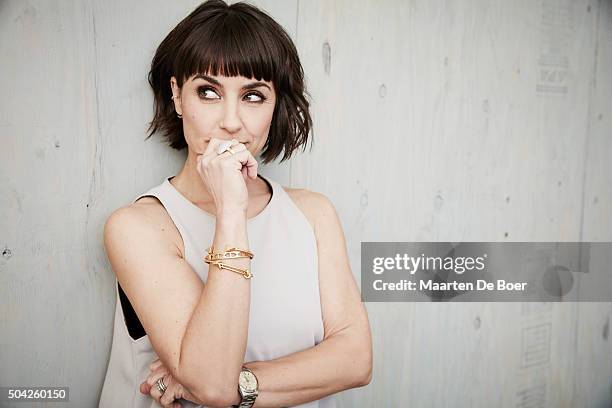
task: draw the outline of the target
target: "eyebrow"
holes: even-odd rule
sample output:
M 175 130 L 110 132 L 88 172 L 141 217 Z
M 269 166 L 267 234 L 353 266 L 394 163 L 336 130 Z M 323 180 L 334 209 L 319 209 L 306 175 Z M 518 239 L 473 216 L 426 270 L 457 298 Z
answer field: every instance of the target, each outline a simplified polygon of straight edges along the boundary
M 194 80 L 199 79 L 203 79 L 211 83 L 220 87 L 224 87 L 223 86 L 220 82 L 213 78 L 207 75 L 203 74 L 198 74 L 192 79 Z M 269 86 L 265 83 L 260 81 L 256 82 L 254 82 L 247 84 L 242 87 L 242 89 L 247 90 L 253 89 L 258 87 L 263 86 L 271 90 Z

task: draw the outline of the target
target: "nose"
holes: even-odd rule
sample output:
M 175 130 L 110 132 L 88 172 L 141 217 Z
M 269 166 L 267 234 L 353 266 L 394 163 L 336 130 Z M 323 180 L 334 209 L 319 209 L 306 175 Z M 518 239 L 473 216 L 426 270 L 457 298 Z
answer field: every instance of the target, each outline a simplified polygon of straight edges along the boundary
M 219 126 L 230 134 L 234 134 L 241 130 L 242 126 L 240 116 L 238 111 L 239 107 L 238 104 L 232 101 L 226 101 L 224 105 L 222 117 Z

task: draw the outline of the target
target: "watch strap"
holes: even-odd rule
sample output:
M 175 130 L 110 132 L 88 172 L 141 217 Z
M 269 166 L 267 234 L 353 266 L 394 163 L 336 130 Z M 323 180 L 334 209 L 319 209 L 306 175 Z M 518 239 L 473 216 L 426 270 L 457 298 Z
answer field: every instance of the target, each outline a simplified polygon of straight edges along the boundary
M 235 407 L 242 408 L 249 408 L 253 406 L 256 398 L 257 394 L 249 394 L 251 395 L 247 395 L 243 396 L 240 404 Z
M 240 405 L 233 405 L 232 408 L 250 408 L 253 406 L 257 396 L 258 396 L 258 390 L 256 389 L 251 392 L 243 391 L 238 384 L 238 390 L 240 395 L 242 399 Z M 247 371 L 254 375 L 252 371 L 246 367 L 242 367 L 242 372 Z

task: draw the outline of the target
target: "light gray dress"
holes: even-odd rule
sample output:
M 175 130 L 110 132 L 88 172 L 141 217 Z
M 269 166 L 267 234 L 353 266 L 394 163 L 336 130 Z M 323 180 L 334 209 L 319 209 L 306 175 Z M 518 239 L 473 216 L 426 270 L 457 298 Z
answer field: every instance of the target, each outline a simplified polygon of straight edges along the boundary
M 323 339 L 323 330 L 318 279 L 317 247 L 314 232 L 309 222 L 281 185 L 269 178 L 259 176 L 272 187 L 272 197 L 265 209 L 254 217 L 247 220 L 247 227 L 249 243 L 254 256 L 250 266 L 254 276 L 251 282 L 251 297 L 248 334 L 245 362 L 270 360 L 312 347 Z M 117 286 L 115 285 L 117 295 L 111 355 L 99 404 L 100 408 L 135 407 L 142 408 L 161 407 L 155 400 L 139 391 L 139 386 L 148 376 L 150 363 L 158 358 L 147 336 L 135 340 L 128 334 Z M 184 242 L 185 258 L 205 284 L 209 266 L 202 260 L 206 249 L 211 246 L 215 228 L 215 216 L 199 208 L 179 192 L 169 181 L 173 177 L 167 177 L 161 184 L 136 197 L 133 202 L 144 196 L 154 196 L 162 203 L 179 232 Z M 332 395 L 325 398 L 298 406 L 312 408 L 335 408 L 335 399 Z M 197 406 L 185 400 L 179 400 L 186 407 Z

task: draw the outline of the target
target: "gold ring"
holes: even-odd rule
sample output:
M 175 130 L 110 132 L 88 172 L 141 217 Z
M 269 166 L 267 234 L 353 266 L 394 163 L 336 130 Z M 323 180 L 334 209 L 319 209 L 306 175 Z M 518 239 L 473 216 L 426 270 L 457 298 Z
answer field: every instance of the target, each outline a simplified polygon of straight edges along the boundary
M 217 150 L 217 154 L 220 155 L 224 153 L 226 151 L 231 150 L 230 148 L 235 141 L 238 142 L 234 139 L 230 140 L 232 141 L 224 141 L 218 146 Z

